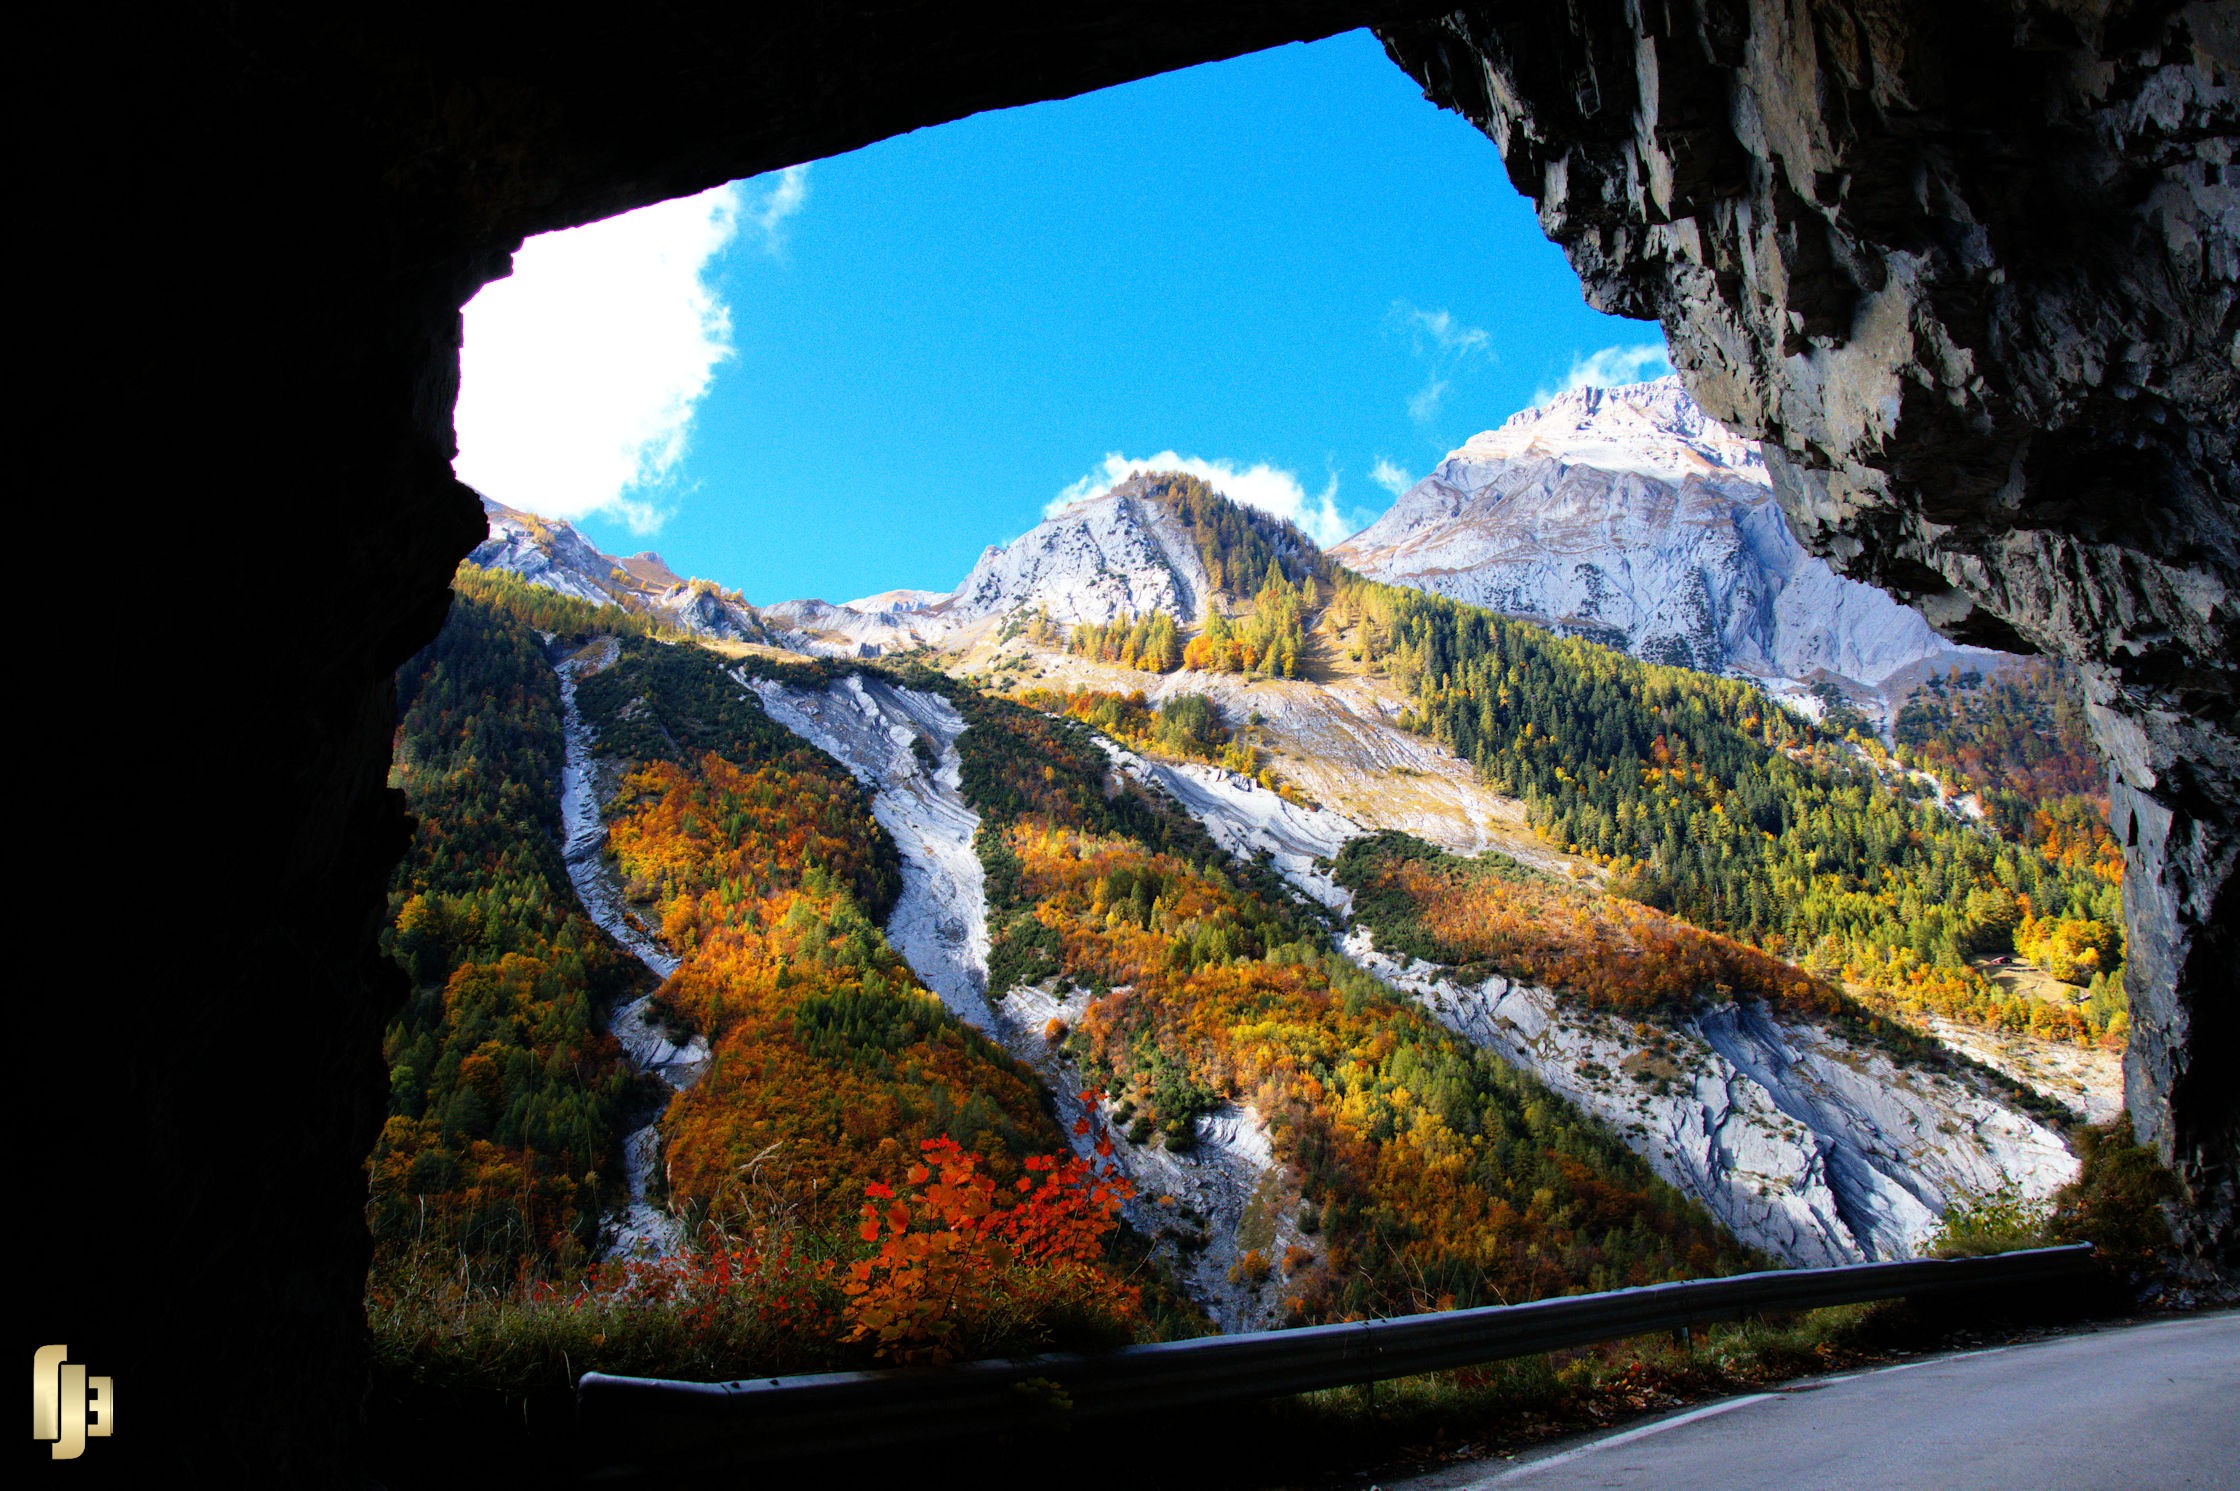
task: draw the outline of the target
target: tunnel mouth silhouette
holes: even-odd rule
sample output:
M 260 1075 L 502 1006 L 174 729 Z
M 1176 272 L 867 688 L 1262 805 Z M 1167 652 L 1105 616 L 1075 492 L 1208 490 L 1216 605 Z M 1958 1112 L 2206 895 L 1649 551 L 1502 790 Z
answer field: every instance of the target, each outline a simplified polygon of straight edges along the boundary
M 1675 360 L 1706 407 L 1781 450 L 1784 502 L 1809 546 L 1919 605 L 1948 633 L 2017 636 L 2084 669 L 2112 765 L 2139 982 L 2129 1075 L 2134 1122 L 2178 1172 L 2195 1252 L 2230 1265 L 2239 1123 L 2229 899 L 2240 835 L 2239 460 L 2228 177 L 2207 164 L 2233 141 L 2235 51 L 2212 6 L 2103 13 L 1975 0 L 1901 0 L 1884 28 L 1846 31 L 1837 12 L 1681 0 L 1648 22 L 1619 0 L 1458 10 L 1390 3 L 1105 4 L 1030 15 L 990 6 L 796 7 L 763 16 L 699 0 L 574 26 L 416 3 L 284 17 L 266 8 L 40 16 L 25 28 L 19 108 L 36 124 L 23 178 L 45 264 L 23 312 L 37 360 L 24 401 L 26 472 L 26 821 L 55 820 L 27 857 L 51 894 L 40 926 L 84 968 L 23 1001 L 18 1126 L 59 1282 L 26 1303 L 36 1341 L 66 1342 L 136 1406 L 88 1459 L 228 1482 L 339 1480 L 363 1453 L 364 1158 L 384 1112 L 379 1033 L 404 990 L 374 949 L 389 876 L 409 829 L 387 783 L 395 669 L 435 635 L 482 514 L 450 472 L 460 308 L 527 236 L 823 156 L 923 125 L 1367 25 L 1431 95 L 1488 131 L 1599 306 L 1664 322 Z M 282 583 L 310 560 L 317 596 Z

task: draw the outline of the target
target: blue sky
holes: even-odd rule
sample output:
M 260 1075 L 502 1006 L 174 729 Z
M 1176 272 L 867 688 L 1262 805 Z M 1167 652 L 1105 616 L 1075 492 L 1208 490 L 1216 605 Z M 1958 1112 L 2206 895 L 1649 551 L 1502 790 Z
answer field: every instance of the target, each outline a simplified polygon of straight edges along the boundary
M 951 588 L 986 546 L 1021 534 L 1057 499 L 1166 452 L 1192 458 L 1237 496 L 1292 516 L 1328 540 L 1365 523 L 1455 445 L 1566 384 L 1664 372 L 1658 328 L 1594 313 L 1483 135 L 1429 104 L 1365 32 L 1143 80 L 1088 96 L 979 116 L 525 245 L 514 274 L 469 305 L 459 421 L 462 477 L 511 505 L 570 519 L 611 553 L 657 548 L 675 569 L 739 587 L 756 603 L 809 595 L 839 600 L 897 587 Z

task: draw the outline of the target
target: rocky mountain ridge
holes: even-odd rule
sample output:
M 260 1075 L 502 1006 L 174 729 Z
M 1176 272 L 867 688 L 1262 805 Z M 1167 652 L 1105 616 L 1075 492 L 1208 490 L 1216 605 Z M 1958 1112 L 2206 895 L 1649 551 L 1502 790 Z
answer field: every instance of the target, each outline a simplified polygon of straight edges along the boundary
M 482 503 L 488 526 L 487 538 L 469 554 L 467 561 L 483 568 L 507 571 L 530 583 L 595 604 L 614 604 L 695 635 L 738 641 L 762 641 L 768 633 L 756 611 L 741 597 L 705 580 L 680 578 L 651 550 L 621 559 L 599 551 L 570 524 L 518 510 L 484 497 Z
M 1885 716 L 1925 669 L 1957 662 L 1978 667 L 1998 655 L 1954 647 L 1919 615 L 1879 591 L 1842 577 L 1798 545 L 1778 504 L 1759 448 L 1710 419 L 1672 376 L 1637 385 L 1570 391 L 1468 441 L 1413 487 L 1378 522 L 1334 548 L 1332 555 L 1369 578 L 1410 585 L 1620 646 L 1648 660 L 1753 677 L 1777 695 L 1810 705 L 1813 687 L 1832 684 Z
M 1422 588 L 1616 646 L 1653 661 L 1751 678 L 1780 699 L 1815 713 L 1830 690 L 1885 722 L 1928 671 L 1996 665 L 2004 655 L 1947 642 L 1916 612 L 1836 572 L 1799 546 L 1774 495 L 1762 452 L 1711 418 L 1671 376 L 1643 384 L 1569 391 L 1465 442 L 1369 527 L 1329 552 L 1367 577 Z M 1064 627 L 1165 612 L 1190 626 L 1211 600 L 1233 606 L 1175 498 L 1176 477 L 1146 472 L 1055 510 L 1020 538 L 988 548 L 953 591 L 900 589 L 841 603 L 802 598 L 758 609 L 704 581 L 681 581 L 651 552 L 622 560 L 601 553 L 571 527 L 484 500 L 491 533 L 471 558 L 564 593 L 644 611 L 694 634 L 762 643 L 824 657 L 870 657 L 927 647 L 956 650 L 1011 618 L 1042 612 Z M 1313 544 L 1281 521 L 1247 509 L 1246 518 L 1276 552 L 1313 554 Z
M 547 519 L 483 498 L 489 536 L 468 556 L 471 562 L 595 604 L 614 604 L 647 614 L 696 635 L 768 643 L 810 655 L 868 657 L 947 643 L 994 620 L 1037 610 L 1066 625 L 1134 618 L 1162 610 L 1189 625 L 1218 590 L 1193 537 L 1165 493 L 1171 478 L 1146 473 L 1053 511 L 1029 532 L 1006 544 L 988 546 L 967 576 L 950 592 L 902 588 L 838 604 L 815 598 L 783 601 L 759 609 L 708 581 L 680 579 L 651 551 L 622 559 L 602 553 L 566 521 Z M 1251 516 L 1279 551 L 1312 549 L 1304 537 L 1256 514 Z
M 1043 521 L 1012 542 L 987 547 L 963 581 L 950 593 L 900 590 L 838 605 L 816 600 L 783 602 L 763 612 L 772 625 L 787 629 L 785 644 L 824 655 L 866 655 L 948 642 L 994 619 L 1040 610 L 1062 625 L 1129 620 L 1161 610 L 1191 625 L 1218 590 L 1192 533 L 1179 518 L 1167 491 L 1173 477 L 1149 472 L 1129 477 L 1106 491 L 1056 508 Z M 1302 536 L 1277 532 L 1277 522 L 1254 515 L 1276 541 L 1309 545 Z

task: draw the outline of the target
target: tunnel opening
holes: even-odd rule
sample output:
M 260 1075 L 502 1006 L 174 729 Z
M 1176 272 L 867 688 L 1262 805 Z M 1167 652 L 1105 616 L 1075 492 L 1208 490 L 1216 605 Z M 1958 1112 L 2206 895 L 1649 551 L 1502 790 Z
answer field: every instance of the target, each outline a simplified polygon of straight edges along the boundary
M 18 1129 L 43 1134 L 71 1114 L 71 1144 L 36 1146 L 28 1184 L 70 1227 L 69 1284 L 31 1306 L 39 1340 L 82 1342 L 146 1403 L 143 1436 L 97 1446 L 195 1479 L 334 1480 L 360 1453 L 362 1154 L 380 1121 L 379 1026 L 404 992 L 374 951 L 386 880 L 407 829 L 384 783 L 394 670 L 437 631 L 453 566 L 480 536 L 480 516 L 448 471 L 459 309 L 525 237 L 956 116 L 1370 23 L 1418 82 L 1485 130 L 1600 305 L 1663 318 L 1676 360 L 1706 408 L 1773 446 L 1788 513 L 1806 543 L 1867 575 L 1904 558 L 1944 577 L 1951 625 L 1978 611 L 2084 671 L 2126 838 L 2135 966 L 2132 1113 L 2184 1182 L 2195 1247 L 2230 1261 L 2237 1108 L 2211 1074 L 2228 1063 L 2235 780 L 2232 179 L 2235 38 L 2216 7 L 1900 6 L 1869 27 L 1845 9 L 1735 5 L 1496 7 L 1427 19 L 1416 6 L 1295 4 L 1220 11 L 1160 5 L 1097 8 L 1027 26 L 910 6 L 874 19 L 824 8 L 755 21 L 692 5 L 590 31 L 523 32 L 498 18 L 403 7 L 283 23 L 261 12 L 166 14 L 122 35 L 58 15 L 30 40 L 24 107 L 52 125 L 32 182 L 74 227 L 33 330 L 54 356 L 32 408 L 36 489 L 93 494 L 130 537 L 124 593 L 163 596 L 183 572 L 227 577 L 197 592 L 203 629 L 232 645 L 174 657 L 127 690 L 104 663 L 146 654 L 134 605 L 95 605 L 77 645 L 36 664 L 43 696 L 70 701 L 62 875 L 75 886 L 109 883 L 116 844 L 143 845 L 158 904 L 126 929 L 85 901 L 65 909 L 67 942 L 106 950 L 88 1001 L 36 1000 L 24 1043 L 42 1056 Z M 2083 448 L 2162 450 L 2185 511 L 2114 534 L 2015 521 L 2025 492 L 2001 488 L 1967 515 L 1923 513 L 1918 484 L 2029 427 L 2059 427 Z M 2024 89 L 2037 106 L 1985 124 L 1937 41 L 1963 20 L 1980 41 L 1969 68 Z M 2068 239 L 2020 241 L 1997 186 L 2033 172 L 2070 202 Z M 254 582 L 306 548 L 327 561 L 323 603 L 290 607 Z M 151 718 L 175 745 L 168 781 L 253 784 L 241 795 L 144 791 Z M 1836 346 L 1816 312 L 1838 272 L 1859 288 L 1850 337 Z M 43 552 L 72 553 L 83 537 L 55 513 L 35 520 Z M 289 1055 L 242 1079 L 240 1053 L 282 1038 Z M 50 1056 L 109 1042 L 101 1072 Z M 78 596 L 55 587 L 55 614 L 86 615 Z

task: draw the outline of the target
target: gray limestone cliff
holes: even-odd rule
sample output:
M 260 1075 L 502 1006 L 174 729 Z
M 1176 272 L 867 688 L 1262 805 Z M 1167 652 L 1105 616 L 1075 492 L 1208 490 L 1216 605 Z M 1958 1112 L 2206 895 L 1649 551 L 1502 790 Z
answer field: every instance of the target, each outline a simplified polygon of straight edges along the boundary
M 1920 614 L 1873 587 L 1843 578 L 1801 549 L 1775 497 L 1758 449 L 1711 422 L 1672 376 L 1630 386 L 1572 390 L 1469 440 L 1375 522 L 1331 552 L 1356 572 L 1532 619 L 1662 662 L 1754 678 L 1778 697 L 1816 708 L 1812 690 L 1839 681 L 1886 723 L 1925 674 L 1943 667 L 1997 665 L 2002 655 L 1957 647 L 1934 632 Z

